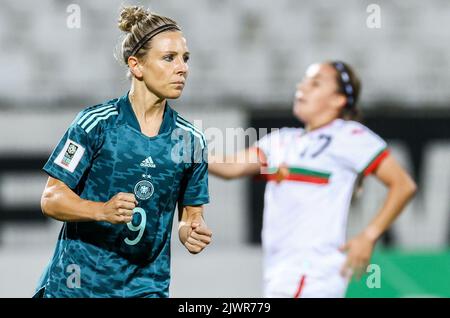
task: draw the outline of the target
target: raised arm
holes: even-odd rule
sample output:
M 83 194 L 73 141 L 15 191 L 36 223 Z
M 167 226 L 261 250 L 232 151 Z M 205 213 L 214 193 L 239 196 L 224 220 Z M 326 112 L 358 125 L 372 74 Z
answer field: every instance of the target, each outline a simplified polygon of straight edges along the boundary
M 82 199 L 63 182 L 55 178 L 49 177 L 41 199 L 41 208 L 44 215 L 60 221 L 74 222 L 93 221 L 104 221 L 115 224 L 120 223 L 127 223 L 131 221 L 133 212 L 137 202 L 133 194 L 129 193 L 118 193 L 107 202 L 96 202 Z
M 213 175 L 226 179 L 232 179 L 260 174 L 262 163 L 261 153 L 257 147 L 250 147 L 235 154 L 224 158 L 217 156 L 209 156 L 208 171 Z

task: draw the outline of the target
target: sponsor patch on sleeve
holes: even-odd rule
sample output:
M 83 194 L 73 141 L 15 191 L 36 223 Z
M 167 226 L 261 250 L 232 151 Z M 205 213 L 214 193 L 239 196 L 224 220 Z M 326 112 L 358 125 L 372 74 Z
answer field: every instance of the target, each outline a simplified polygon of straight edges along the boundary
M 54 161 L 57 165 L 73 173 L 80 161 L 85 151 L 85 148 L 79 144 L 69 139 L 68 139 L 65 144 L 63 148 L 59 154 Z

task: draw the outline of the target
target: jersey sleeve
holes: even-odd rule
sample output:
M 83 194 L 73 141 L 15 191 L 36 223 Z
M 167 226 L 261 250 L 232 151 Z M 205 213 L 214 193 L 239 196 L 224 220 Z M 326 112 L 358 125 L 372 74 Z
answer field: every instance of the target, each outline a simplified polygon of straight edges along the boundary
M 265 135 L 254 143 L 253 146 L 257 148 L 258 153 L 258 157 L 263 166 L 264 167 L 268 165 L 269 161 L 274 161 L 269 159 L 277 156 L 276 152 L 277 152 L 282 139 L 286 134 L 287 128 L 280 128 L 282 129 L 277 129 Z
M 374 171 L 382 161 L 389 153 L 386 142 L 380 137 L 368 128 L 361 124 L 353 122 L 351 124 L 347 125 L 342 133 L 338 138 L 338 142 L 335 146 L 335 151 L 340 160 L 348 167 L 359 174 L 368 175 Z
M 271 149 L 271 144 L 274 140 L 274 137 L 277 132 L 276 133 L 272 132 L 265 135 L 258 140 L 252 145 L 257 148 L 259 153 L 259 157 L 262 158 L 266 158 L 270 155 Z
M 93 131 L 89 134 L 79 125 L 77 123 L 81 113 L 80 113 L 67 130 L 52 153 L 50 157 L 42 169 L 49 175 L 63 182 L 72 189 L 76 188 L 86 171 L 90 168 L 93 157 L 96 151 L 96 145 L 99 139 L 95 137 L 97 130 Z
M 204 137 L 201 135 L 202 143 L 195 143 L 196 146 L 193 155 L 192 162 L 188 164 L 182 182 L 180 194 L 180 200 L 183 206 L 194 206 L 209 203 L 208 182 L 208 169 L 207 156 L 208 152 L 206 143 Z

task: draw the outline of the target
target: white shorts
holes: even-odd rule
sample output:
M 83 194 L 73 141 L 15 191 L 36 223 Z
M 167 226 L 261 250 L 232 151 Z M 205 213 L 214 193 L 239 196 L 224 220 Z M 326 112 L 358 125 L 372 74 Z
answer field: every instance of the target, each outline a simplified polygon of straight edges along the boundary
M 320 278 L 305 274 L 300 274 L 295 281 L 294 279 L 289 280 L 271 279 L 264 282 L 264 297 L 275 298 L 344 298 L 348 284 L 347 280 L 339 274 Z
M 341 298 L 345 297 L 348 284 L 348 279 L 343 277 L 340 273 L 341 268 L 345 260 L 345 255 L 336 253 L 330 257 L 327 256 L 324 263 L 324 258 L 315 258 L 316 261 L 312 261 L 309 257 L 309 264 L 305 269 L 305 266 L 297 266 L 287 262 L 271 265 L 277 265 L 265 269 L 264 280 L 264 297 L 277 298 Z

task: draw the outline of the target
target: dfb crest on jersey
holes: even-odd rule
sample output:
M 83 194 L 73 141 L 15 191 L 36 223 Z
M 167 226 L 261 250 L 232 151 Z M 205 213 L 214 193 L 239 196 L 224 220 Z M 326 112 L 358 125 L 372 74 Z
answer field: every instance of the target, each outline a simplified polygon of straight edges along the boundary
M 153 184 L 149 181 L 145 180 L 141 180 L 136 184 L 134 188 L 134 192 L 137 198 L 142 200 L 146 200 L 148 199 L 152 196 L 154 192 L 154 188 Z

